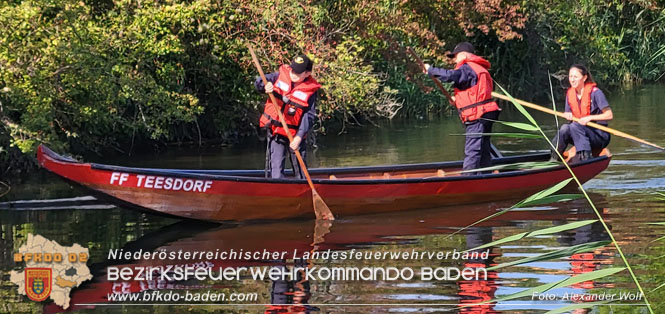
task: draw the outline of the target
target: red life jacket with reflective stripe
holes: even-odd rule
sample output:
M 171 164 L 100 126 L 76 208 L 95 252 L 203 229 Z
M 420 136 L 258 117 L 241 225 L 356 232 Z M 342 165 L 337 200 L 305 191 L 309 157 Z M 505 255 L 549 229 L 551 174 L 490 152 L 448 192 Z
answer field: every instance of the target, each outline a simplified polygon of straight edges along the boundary
M 578 100 L 576 90 L 572 87 L 568 89 L 567 94 L 567 100 L 573 116 L 579 119 L 580 118 L 590 115 L 591 109 L 591 93 L 597 89 L 596 84 L 594 83 L 585 83 L 582 93 L 581 104 Z
M 292 88 L 292 82 L 289 75 L 291 69 L 289 65 L 282 65 L 279 69 L 279 75 L 277 80 L 274 85 L 274 91 L 280 95 L 285 96 L 289 98 L 289 104 L 285 104 L 280 97 L 276 97 L 278 108 L 282 111 L 290 133 L 295 136 L 300 125 L 305 108 L 309 107 L 308 100 L 321 86 L 315 79 L 310 76 L 303 81 L 297 84 Z M 270 126 L 273 135 L 277 133 L 286 137 L 287 135 L 280 122 L 276 109 L 269 97 L 264 107 L 264 112 L 260 119 L 260 127 Z M 295 108 L 295 113 L 290 115 L 288 112 L 290 107 Z
M 476 74 L 477 78 L 477 84 L 465 90 L 454 89 L 455 97 L 455 105 L 457 108 L 462 122 L 470 122 L 479 119 L 484 113 L 494 111 L 500 110 L 496 102 L 492 100 L 491 95 L 493 88 L 493 82 L 488 70 L 491 64 L 486 60 L 470 53 L 467 58 L 456 65 L 455 69 L 459 69 L 464 64 L 468 64 Z

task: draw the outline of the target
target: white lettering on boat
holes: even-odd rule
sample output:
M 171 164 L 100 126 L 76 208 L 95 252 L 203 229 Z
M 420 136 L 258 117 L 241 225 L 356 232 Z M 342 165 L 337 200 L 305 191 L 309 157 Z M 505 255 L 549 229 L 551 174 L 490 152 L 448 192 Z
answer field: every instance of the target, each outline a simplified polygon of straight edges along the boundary
M 112 185 L 129 186 L 144 188 L 176 191 L 199 192 L 204 193 L 212 187 L 213 181 L 207 180 L 190 179 L 148 175 L 135 175 L 127 173 L 113 172 L 108 183 Z
M 117 185 L 122 185 L 122 183 L 128 180 L 129 174 L 127 173 L 123 173 L 113 172 L 111 176 L 110 183 L 110 184 L 114 184 L 115 181 L 118 181 Z

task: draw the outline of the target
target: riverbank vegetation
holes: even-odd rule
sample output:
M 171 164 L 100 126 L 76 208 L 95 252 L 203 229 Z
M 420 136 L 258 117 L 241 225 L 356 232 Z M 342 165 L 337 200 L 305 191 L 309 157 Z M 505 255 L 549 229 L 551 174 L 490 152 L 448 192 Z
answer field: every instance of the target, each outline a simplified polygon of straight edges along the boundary
M 521 1 L 507 0 L 375 1 L 212 1 L 52 0 L 48 1 L 6 1 L 0 4 L 0 125 L 0 171 L 25 168 L 24 156 L 33 156 L 37 143 L 47 143 L 56 149 L 77 154 L 112 150 L 127 155 L 138 149 L 172 143 L 231 143 L 256 134 L 256 126 L 264 99 L 251 85 L 256 73 L 244 44 L 248 41 L 254 45 L 265 69 L 275 69 L 299 52 L 306 52 L 317 62 L 313 73 L 323 84 L 319 106 L 318 132 L 339 132 L 347 126 L 395 116 L 424 117 L 450 110 L 404 49 L 411 45 L 427 61 L 446 67 L 444 53 L 458 41 L 468 40 L 477 47 L 477 53 L 491 60 L 493 77 L 520 98 L 538 97 L 534 90 L 547 93 L 548 70 L 562 79 L 570 63 L 587 62 L 601 85 L 660 80 L 665 73 L 665 6 L 653 0 L 584 0 L 571 4 L 553 0 Z

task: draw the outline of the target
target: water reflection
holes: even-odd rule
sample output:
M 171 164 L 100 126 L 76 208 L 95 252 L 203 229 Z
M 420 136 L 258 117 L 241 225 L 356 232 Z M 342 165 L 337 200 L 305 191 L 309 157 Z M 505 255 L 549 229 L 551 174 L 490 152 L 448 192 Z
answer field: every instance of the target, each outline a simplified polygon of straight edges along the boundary
M 496 298 L 495 293 L 498 287 L 497 282 L 498 275 L 496 271 L 487 271 L 487 280 L 461 280 L 457 282 L 459 288 L 458 289 L 459 302 L 462 306 L 459 313 L 470 314 L 487 314 L 500 313 L 494 309 L 496 304 L 480 304 Z M 469 229 L 466 235 L 466 249 L 472 249 L 482 245 L 493 241 L 492 227 L 475 227 Z M 483 260 L 482 258 L 465 261 L 464 267 L 479 268 L 488 268 L 497 264 L 494 261 L 500 254 L 493 251 L 489 253 L 489 258 Z M 469 304 L 473 305 L 465 306 Z
M 270 295 L 270 305 L 266 305 L 265 313 L 309 313 L 313 311 L 320 311 L 317 307 L 308 306 L 307 304 L 311 296 L 311 288 L 309 280 L 306 277 L 304 270 L 298 270 L 296 279 L 290 280 L 272 280 Z M 298 259 L 293 260 L 293 267 L 305 268 L 308 264 L 308 260 Z M 287 271 L 287 266 L 284 264 L 283 268 Z
M 277 252 L 341 250 L 376 251 L 460 251 L 478 246 L 504 236 L 540 225 L 563 224 L 570 220 L 594 219 L 593 212 L 581 210 L 579 201 L 564 206 L 513 211 L 469 229 L 464 233 L 449 238 L 450 233 L 513 204 L 500 203 L 400 213 L 362 216 L 317 225 L 312 221 L 289 221 L 259 224 L 222 225 L 197 222 L 176 222 L 157 229 L 147 229 L 142 235 L 119 246 L 103 244 L 99 247 L 91 246 L 93 280 L 72 291 L 72 310 L 105 307 L 91 304 L 108 303 L 107 293 L 134 293 L 157 291 L 178 291 L 259 292 L 259 300 L 253 304 L 272 304 L 261 309 L 269 313 L 313 312 L 329 308 L 323 304 L 353 303 L 375 305 L 352 307 L 354 311 L 376 310 L 409 311 L 423 307 L 410 304 L 419 304 L 437 309 L 433 304 L 448 304 L 447 309 L 467 313 L 496 313 L 521 307 L 506 305 L 476 304 L 513 292 L 504 289 L 513 286 L 526 287 L 523 283 L 517 284 L 503 274 L 514 274 L 515 268 L 488 272 L 488 280 L 448 281 L 308 281 L 300 274 L 294 279 L 267 281 L 256 281 L 246 278 L 236 281 L 176 281 L 172 280 L 108 281 L 106 270 L 109 266 L 123 267 L 144 266 L 186 265 L 202 268 L 272 266 L 287 269 L 310 266 L 330 266 L 411 267 L 415 269 L 422 267 L 489 267 L 515 258 L 509 246 L 492 248 L 488 259 L 457 260 L 376 260 L 344 261 L 285 259 L 227 260 L 179 260 L 167 261 L 148 259 L 126 260 L 108 259 L 108 250 L 115 247 L 129 253 L 140 250 L 144 252 L 211 251 L 258 251 L 265 250 Z M 605 252 L 595 252 L 591 259 L 584 255 L 577 257 L 580 263 L 571 267 L 577 260 L 563 261 L 568 267 L 553 260 L 549 267 L 557 274 L 568 275 L 597 268 L 597 260 L 611 263 L 612 259 L 599 257 Z M 605 238 L 601 229 L 591 224 L 588 230 L 570 232 L 561 238 L 551 237 L 562 246 L 570 246 L 581 241 Z M 3 256 L 9 256 L 18 245 L 4 240 L 19 238 L 24 231 L 13 229 L 3 240 Z M 83 232 L 75 234 L 76 242 L 91 243 L 109 241 L 109 237 L 99 234 L 91 239 Z M 523 278 L 539 272 L 540 264 L 520 268 L 514 277 Z M 57 312 L 61 309 L 51 303 L 44 308 L 48 312 Z M 11 269 L 14 263 L 3 263 L 3 270 Z M 544 282 L 552 282 L 556 277 L 541 277 Z M 473 304 L 467 307 L 456 308 L 458 304 Z M 593 287 L 581 286 L 572 289 L 589 289 Z M 3 284 L 3 289 L 13 288 Z
M 613 247 L 605 246 L 590 252 L 576 253 L 569 257 L 570 269 L 573 275 L 578 275 L 591 272 L 599 269 L 603 265 L 612 265 L 615 252 Z M 557 240 L 563 247 L 569 247 L 582 244 L 600 241 L 610 241 L 610 237 L 605 231 L 600 222 L 595 223 L 583 226 L 576 229 L 567 231 L 558 237 Z M 612 288 L 613 286 L 609 284 L 600 284 L 590 280 L 571 285 L 571 288 L 586 289 L 590 289 L 602 287 L 605 288 Z M 567 221 L 554 221 L 553 225 L 564 225 Z M 604 207 L 601 211 L 604 215 L 608 212 Z

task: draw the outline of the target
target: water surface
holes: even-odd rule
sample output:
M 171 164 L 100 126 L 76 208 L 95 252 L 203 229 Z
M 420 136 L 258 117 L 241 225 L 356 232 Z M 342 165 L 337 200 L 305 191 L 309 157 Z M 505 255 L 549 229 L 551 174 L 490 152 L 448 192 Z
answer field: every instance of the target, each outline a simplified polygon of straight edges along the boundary
M 570 222 L 597 218 L 595 213 L 584 200 L 568 202 L 513 211 L 451 236 L 455 231 L 514 203 L 506 202 L 354 217 L 343 217 L 329 225 L 319 226 L 312 220 L 294 220 L 240 224 L 212 224 L 168 218 L 103 204 L 103 209 L 0 210 L 0 312 L 58 311 L 54 304 L 33 302 L 17 293 L 16 286 L 9 281 L 9 270 L 18 269 L 12 258 L 29 233 L 38 234 L 64 245 L 80 244 L 90 249 L 90 267 L 95 279 L 72 291 L 72 304 L 103 303 L 106 293 L 114 291 L 113 283 L 107 281 L 105 269 L 111 265 L 153 265 L 161 262 L 148 260 L 121 261 L 108 259 L 109 249 L 156 251 L 161 250 L 251 250 L 298 251 L 317 250 L 376 252 L 405 251 L 445 252 L 466 250 L 513 234 L 565 224 Z M 524 289 L 601 269 L 625 265 L 612 245 L 591 252 L 491 271 L 487 280 L 437 281 L 402 280 L 390 281 L 305 281 L 301 280 L 257 281 L 247 278 L 240 281 L 205 281 L 132 283 L 132 289 L 193 291 L 256 292 L 259 298 L 254 304 L 294 304 L 290 306 L 241 305 L 196 305 L 173 307 L 177 311 L 198 311 L 337 312 L 393 312 L 540 313 L 572 303 L 558 300 L 564 293 L 596 293 L 637 290 L 627 272 L 550 291 L 557 300 L 533 300 L 529 297 L 495 304 L 459 308 L 456 304 L 480 302 L 508 295 Z M 665 235 L 665 226 L 647 224 L 665 221 L 665 205 L 654 192 L 665 191 L 665 162 L 661 152 L 614 136 L 609 148 L 613 155 L 609 169 L 584 185 L 646 290 L 650 291 L 665 282 L 663 241 L 653 241 Z M 351 130 L 347 133 L 318 136 L 317 147 L 308 157 L 311 167 L 334 167 L 460 160 L 463 156 L 462 128 L 455 116 L 429 121 L 393 121 Z M 598 222 L 572 231 L 529 238 L 492 247 L 488 259 L 462 260 L 325 260 L 215 261 L 215 267 L 271 265 L 289 267 L 310 266 L 431 267 L 486 267 L 588 242 L 609 240 L 609 236 Z M 240 145 L 202 149 L 185 148 L 124 158 L 89 157 L 91 161 L 130 166 L 205 169 L 263 169 L 265 144 L 252 140 Z M 650 85 L 607 93 L 615 118 L 609 126 L 663 146 L 665 113 L 660 104 L 665 97 L 663 85 Z M 55 176 L 43 171 L 28 177 L 13 179 L 12 191 L 0 201 L 65 198 L 85 196 L 90 192 L 66 183 Z M 546 150 L 545 141 L 496 138 L 492 142 L 507 155 Z M 73 310 L 137 311 L 150 312 L 166 310 L 163 306 L 106 306 L 74 305 Z M 639 312 L 645 310 L 634 302 L 619 302 L 611 308 L 616 312 Z M 555 129 L 554 120 L 545 114 L 533 114 L 551 136 Z M 665 301 L 664 288 L 646 294 L 655 306 Z M 514 109 L 505 106 L 501 120 L 524 121 Z M 609 306 L 597 306 L 596 311 L 609 312 Z M 496 131 L 512 131 L 498 125 Z

